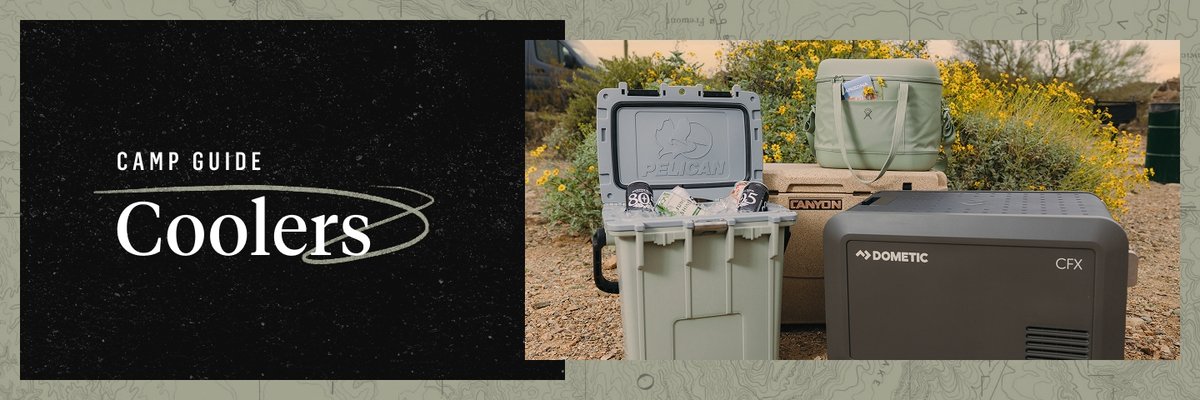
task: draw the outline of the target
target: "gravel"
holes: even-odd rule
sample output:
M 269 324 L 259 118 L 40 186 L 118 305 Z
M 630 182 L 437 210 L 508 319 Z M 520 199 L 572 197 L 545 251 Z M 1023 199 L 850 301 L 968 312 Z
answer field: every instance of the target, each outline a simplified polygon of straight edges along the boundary
M 1160 184 L 1151 182 L 1148 186 L 1138 190 L 1126 198 L 1132 209 L 1120 220 L 1130 239 L 1131 248 L 1138 253 L 1140 259 L 1137 284 L 1130 291 L 1126 310 L 1125 357 L 1129 359 L 1178 359 L 1180 349 L 1180 184 Z

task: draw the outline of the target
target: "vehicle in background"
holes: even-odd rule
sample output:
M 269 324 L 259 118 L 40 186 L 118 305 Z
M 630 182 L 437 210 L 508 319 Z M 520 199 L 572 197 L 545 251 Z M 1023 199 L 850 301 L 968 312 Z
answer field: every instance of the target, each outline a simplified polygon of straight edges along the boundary
M 599 66 L 599 60 L 588 51 L 580 42 L 572 40 L 527 40 L 525 44 L 525 58 L 526 110 L 535 110 L 549 106 L 556 109 L 565 109 L 567 94 L 560 86 L 560 81 L 573 79 L 575 71 L 582 68 Z

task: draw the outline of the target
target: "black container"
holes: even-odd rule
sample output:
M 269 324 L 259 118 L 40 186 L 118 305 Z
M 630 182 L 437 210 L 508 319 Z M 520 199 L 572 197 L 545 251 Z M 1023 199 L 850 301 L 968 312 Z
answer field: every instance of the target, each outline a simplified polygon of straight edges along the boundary
M 1145 167 L 1154 169 L 1154 175 L 1149 179 L 1162 183 L 1178 183 L 1180 179 L 1180 110 L 1179 103 L 1156 103 L 1150 105 L 1148 121 L 1148 130 Z
M 655 206 L 653 198 L 653 192 L 649 184 L 643 181 L 637 181 L 629 184 L 626 188 L 626 211 L 640 211 L 655 212 Z
M 739 198 L 738 211 L 743 212 L 756 212 L 764 210 L 769 194 L 767 187 L 760 182 L 749 182 L 740 194 Z

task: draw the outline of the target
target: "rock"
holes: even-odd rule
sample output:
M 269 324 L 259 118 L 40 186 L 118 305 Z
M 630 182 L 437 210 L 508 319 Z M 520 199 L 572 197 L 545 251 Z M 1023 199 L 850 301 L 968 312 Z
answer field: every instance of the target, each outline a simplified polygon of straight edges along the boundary
M 547 307 L 551 305 L 551 301 L 538 301 L 540 302 L 536 302 L 532 305 L 534 309 L 541 309 Z
M 1127 319 L 1127 326 L 1134 329 L 1139 329 L 1145 324 L 1145 320 L 1139 317 L 1135 316 L 1128 316 Z
M 616 269 L 617 265 L 617 261 L 614 259 L 609 259 L 603 263 L 603 268 L 606 270 L 611 270 Z

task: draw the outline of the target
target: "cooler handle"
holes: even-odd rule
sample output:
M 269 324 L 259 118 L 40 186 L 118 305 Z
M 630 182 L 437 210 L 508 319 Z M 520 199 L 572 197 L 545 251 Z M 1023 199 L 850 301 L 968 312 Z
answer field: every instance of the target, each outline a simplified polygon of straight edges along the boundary
M 789 227 L 785 227 L 783 241 L 784 239 L 784 250 L 786 251 L 787 248 L 790 242 L 792 235 L 792 234 L 790 230 L 790 225 Z
M 606 234 L 604 228 L 599 228 L 594 233 L 592 237 L 593 261 L 594 282 L 596 287 L 601 291 L 612 294 L 619 294 L 619 282 L 611 281 L 604 277 L 602 273 L 602 250 L 606 243 Z

